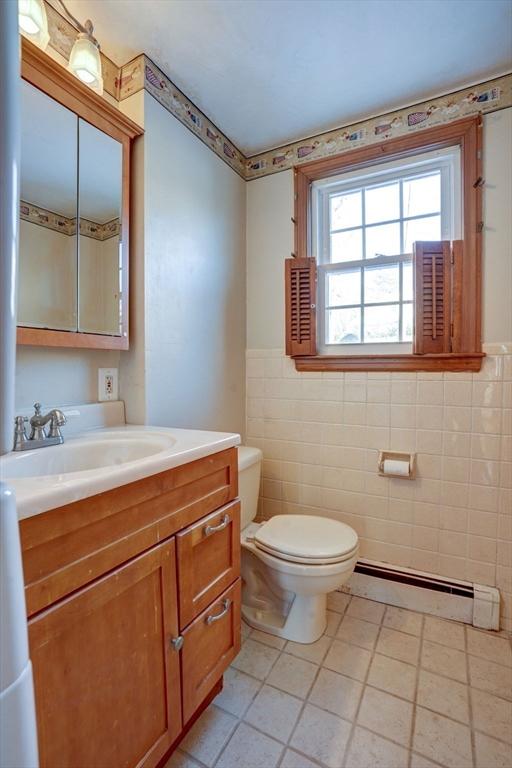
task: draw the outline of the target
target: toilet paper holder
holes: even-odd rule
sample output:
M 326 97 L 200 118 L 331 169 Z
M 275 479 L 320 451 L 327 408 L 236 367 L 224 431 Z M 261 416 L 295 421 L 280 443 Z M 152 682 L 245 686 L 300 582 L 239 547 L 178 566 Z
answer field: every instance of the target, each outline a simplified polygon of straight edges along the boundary
M 378 475 L 386 477 L 398 477 L 404 479 L 414 479 L 416 471 L 416 454 L 412 453 L 398 452 L 385 450 L 379 452 L 378 463 Z M 408 465 L 408 474 L 400 474 L 388 471 L 384 471 L 384 463 L 386 460 L 393 461 L 406 462 Z

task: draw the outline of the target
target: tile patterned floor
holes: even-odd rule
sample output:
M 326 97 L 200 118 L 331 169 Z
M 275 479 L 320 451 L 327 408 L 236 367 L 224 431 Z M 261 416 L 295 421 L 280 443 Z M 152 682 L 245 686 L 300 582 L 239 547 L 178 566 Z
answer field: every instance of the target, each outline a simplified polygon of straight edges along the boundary
M 224 690 L 196 723 L 165 768 L 412 768 L 512 768 L 512 654 L 510 638 L 340 593 L 329 595 L 328 625 L 324 636 L 314 644 L 301 646 L 243 626 L 243 648 L 226 674 Z

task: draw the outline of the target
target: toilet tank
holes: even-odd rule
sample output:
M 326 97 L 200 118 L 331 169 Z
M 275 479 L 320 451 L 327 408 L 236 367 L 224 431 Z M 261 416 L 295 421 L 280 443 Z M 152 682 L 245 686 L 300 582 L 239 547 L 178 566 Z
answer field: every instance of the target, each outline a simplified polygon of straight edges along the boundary
M 241 528 L 242 530 L 250 524 L 256 516 L 259 493 L 261 471 L 262 453 L 260 449 L 244 446 L 238 446 L 239 494 L 241 502 Z

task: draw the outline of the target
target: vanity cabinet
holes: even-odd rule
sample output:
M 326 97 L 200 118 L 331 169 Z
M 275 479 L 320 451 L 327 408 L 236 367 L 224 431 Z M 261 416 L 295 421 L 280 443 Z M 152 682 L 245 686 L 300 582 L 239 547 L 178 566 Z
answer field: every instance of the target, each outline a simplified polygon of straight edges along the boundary
M 238 500 L 236 448 L 232 448 L 98 495 L 20 521 L 28 613 L 30 653 L 33 666 L 41 768 L 151 768 L 161 763 L 220 685 L 223 673 L 240 649 L 240 504 Z

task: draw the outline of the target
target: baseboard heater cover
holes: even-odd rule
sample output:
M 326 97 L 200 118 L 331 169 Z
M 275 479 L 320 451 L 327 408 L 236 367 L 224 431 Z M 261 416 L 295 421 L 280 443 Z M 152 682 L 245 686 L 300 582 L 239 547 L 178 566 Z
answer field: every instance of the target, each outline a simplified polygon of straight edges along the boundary
M 423 588 L 474 599 L 474 588 L 471 583 L 457 582 L 424 573 L 401 570 L 391 568 L 385 564 L 374 563 L 367 561 L 358 561 L 355 568 L 355 572 L 388 580 Z
M 433 574 L 361 558 L 357 563 L 352 577 L 342 590 L 348 593 L 416 611 L 463 622 L 484 629 L 499 630 L 500 602 L 499 591 L 494 587 L 458 580 L 453 580 Z

